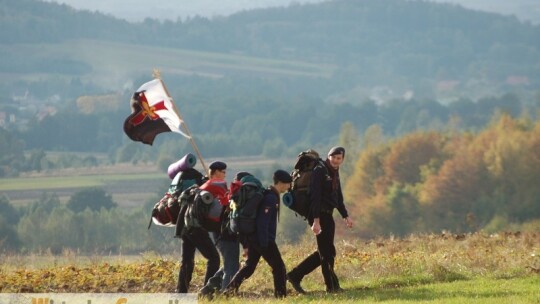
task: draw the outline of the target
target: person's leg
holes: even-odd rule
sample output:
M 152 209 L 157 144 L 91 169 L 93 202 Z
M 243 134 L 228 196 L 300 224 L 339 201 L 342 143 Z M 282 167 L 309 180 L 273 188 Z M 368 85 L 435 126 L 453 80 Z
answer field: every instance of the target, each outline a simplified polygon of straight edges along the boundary
M 322 213 L 320 219 L 322 232 L 317 237 L 317 244 L 321 259 L 321 268 L 327 291 L 332 292 L 338 291 L 340 288 L 338 279 L 334 271 L 334 264 L 336 253 L 334 243 L 335 227 L 335 223 L 331 214 Z
M 258 249 L 254 245 L 250 243 L 248 247 L 247 259 L 243 267 L 239 269 L 239 270 L 233 277 L 228 285 L 225 290 L 226 293 L 236 291 L 240 286 L 244 280 L 248 278 L 253 274 L 260 259 L 261 255 Z
M 187 236 L 182 236 L 182 246 L 181 263 L 178 280 L 177 288 L 177 292 L 182 293 L 187 293 L 188 291 L 194 267 L 195 246 L 193 244 Z
M 286 296 L 286 269 L 280 253 L 278 248 L 275 242 L 271 242 L 266 250 L 262 254 L 263 258 L 267 261 L 272 270 L 274 285 L 274 294 L 276 298 L 281 298 Z
M 219 254 L 216 248 L 207 231 L 199 228 L 195 228 L 190 235 L 191 240 L 204 258 L 207 259 L 207 264 L 205 277 L 204 281 L 204 285 L 206 285 L 211 277 L 218 271 L 220 264 L 220 259 Z
M 321 257 L 319 251 L 317 250 L 304 259 L 301 263 L 292 269 L 286 276 L 287 279 L 291 284 L 296 291 L 303 294 L 307 292 L 301 287 L 301 282 L 305 275 L 309 274 L 314 270 L 321 265 Z M 309 219 L 309 224 L 312 225 L 313 221 Z
M 240 250 L 238 241 L 222 240 L 219 244 L 224 261 L 223 264 L 223 278 L 222 282 L 221 289 L 225 289 L 230 282 L 233 276 L 238 272 L 240 264 L 239 261 Z

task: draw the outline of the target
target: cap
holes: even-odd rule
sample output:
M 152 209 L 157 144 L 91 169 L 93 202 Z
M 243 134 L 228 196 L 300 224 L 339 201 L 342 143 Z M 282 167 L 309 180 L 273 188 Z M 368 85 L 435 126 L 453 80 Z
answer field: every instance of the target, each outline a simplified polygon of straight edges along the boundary
M 249 175 L 253 175 L 250 173 L 245 171 L 241 171 L 237 173 L 234 179 L 239 181 L 244 177 Z
M 290 183 L 292 182 L 292 178 L 290 174 L 286 171 L 281 169 L 274 172 L 274 180 L 277 181 L 284 183 Z
M 345 156 L 345 149 L 343 147 L 339 146 L 334 146 L 336 147 L 332 147 L 328 153 L 328 156 L 334 156 L 332 155 L 342 154 L 344 158 Z
M 214 161 L 209 165 L 209 169 L 212 170 L 224 170 L 228 167 L 227 166 L 224 162 L 218 161 Z

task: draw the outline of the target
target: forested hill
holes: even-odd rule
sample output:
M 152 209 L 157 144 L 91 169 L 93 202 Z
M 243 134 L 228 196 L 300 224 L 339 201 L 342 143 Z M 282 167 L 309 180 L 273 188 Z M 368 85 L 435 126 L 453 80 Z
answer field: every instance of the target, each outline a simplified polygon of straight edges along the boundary
M 0 44 L 25 43 L 62 42 L 68 39 L 83 38 L 93 38 L 126 41 L 130 39 L 137 30 L 136 25 L 98 13 L 76 10 L 69 6 L 35 0 L 0 0 Z
M 54 42 L 76 38 L 89 38 L 175 48 L 241 54 L 262 57 L 330 63 L 345 67 L 342 75 L 352 83 L 361 82 L 368 85 L 403 77 L 455 79 L 464 80 L 481 77 L 478 73 L 488 73 L 491 78 L 503 80 L 512 75 L 517 75 L 533 79 L 540 79 L 540 73 L 530 62 L 540 62 L 540 26 L 522 23 L 515 18 L 465 9 L 455 5 L 416 1 L 392 0 L 338 0 L 314 4 L 293 5 L 285 8 L 273 8 L 254 10 L 214 19 L 196 18 L 176 22 L 148 19 L 141 23 L 130 23 L 97 13 L 75 10 L 67 6 L 30 0 L 0 0 L 0 40 L 3 44 L 10 43 Z
M 130 110 L 123 107 L 135 89 L 149 79 L 153 67 L 161 68 L 172 96 L 181 101 L 182 113 L 208 156 L 296 154 L 305 147 L 334 144 L 342 125 L 348 121 L 361 135 L 373 124 L 381 125 L 384 135 L 394 136 L 420 129 L 444 129 L 450 122 L 464 129 L 481 129 L 500 108 L 513 115 L 526 112 L 536 115 L 539 102 L 536 96 L 540 85 L 540 27 L 520 22 L 515 18 L 468 10 L 458 6 L 420 1 L 392 0 L 340 0 L 278 8 L 258 9 L 215 19 L 195 18 L 173 22 L 148 19 L 140 23 L 131 23 L 98 13 L 75 10 L 67 6 L 33 0 L 0 0 L 0 91 L 0 118 L 12 137 L 23 140 L 21 144 L 12 144 L 7 148 L 109 152 L 111 159 L 122 161 L 145 158 L 156 159 L 150 152 L 142 156 L 127 142 L 120 126 Z M 151 153 L 162 147 L 167 150 L 166 134 L 159 138 Z M 15 168 L 9 161 L 6 168 Z

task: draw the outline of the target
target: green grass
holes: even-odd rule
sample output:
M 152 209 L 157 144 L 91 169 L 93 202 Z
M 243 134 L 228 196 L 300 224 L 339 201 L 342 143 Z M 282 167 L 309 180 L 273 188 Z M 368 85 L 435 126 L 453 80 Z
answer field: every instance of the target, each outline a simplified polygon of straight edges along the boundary
M 375 284 L 371 282 L 357 281 L 344 281 L 345 292 L 337 294 L 328 294 L 324 292 L 322 286 L 306 295 L 290 294 L 288 298 L 280 301 L 271 298 L 271 289 L 260 293 L 242 293 L 238 296 L 226 298 L 221 296 L 215 297 L 211 302 L 204 298 L 198 303 L 244 303 L 248 302 L 265 303 L 281 302 L 286 303 L 327 303 L 331 304 L 340 303 L 480 303 L 540 303 L 540 276 L 532 276 L 528 277 L 507 279 L 480 278 L 448 282 L 420 284 L 415 284 L 408 286 L 395 287 Z

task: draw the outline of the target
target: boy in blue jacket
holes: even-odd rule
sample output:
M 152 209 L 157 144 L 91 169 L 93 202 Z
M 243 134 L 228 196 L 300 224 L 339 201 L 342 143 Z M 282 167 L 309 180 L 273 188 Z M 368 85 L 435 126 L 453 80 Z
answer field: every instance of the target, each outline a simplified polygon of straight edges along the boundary
M 245 245 L 247 249 L 247 259 L 244 266 L 236 273 L 227 287 L 224 293 L 229 294 L 236 292 L 243 281 L 251 276 L 254 272 L 261 257 L 268 263 L 272 270 L 274 285 L 274 294 L 276 298 L 282 298 L 286 296 L 286 268 L 276 243 L 276 234 L 280 200 L 280 194 L 286 192 L 291 186 L 292 179 L 289 173 L 283 170 L 277 170 L 273 176 L 273 185 L 266 191 L 258 210 L 256 221 L 257 228 L 255 234 L 248 236 Z

